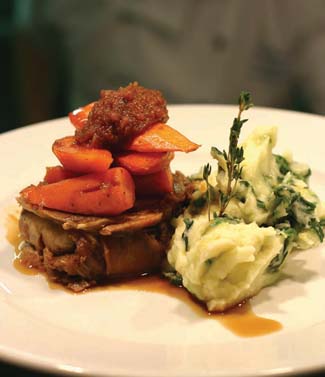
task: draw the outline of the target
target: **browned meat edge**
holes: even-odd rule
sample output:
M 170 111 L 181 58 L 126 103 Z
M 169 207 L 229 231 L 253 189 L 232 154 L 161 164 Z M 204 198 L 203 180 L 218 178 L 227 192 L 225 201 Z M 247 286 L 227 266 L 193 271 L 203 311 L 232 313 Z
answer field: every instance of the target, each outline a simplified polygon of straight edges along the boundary
M 174 175 L 175 193 L 160 200 L 137 202 L 133 209 L 119 216 L 111 217 L 100 217 L 76 215 L 30 205 L 19 198 L 17 199 L 23 208 L 19 223 L 22 238 L 26 241 L 21 252 L 21 261 L 24 265 L 34 267 L 46 272 L 49 279 L 63 284 L 74 291 L 80 291 L 113 278 L 138 275 L 159 270 L 173 233 L 173 229 L 170 224 L 171 217 L 181 212 L 191 190 L 191 185 L 186 183 L 184 176 L 180 173 Z

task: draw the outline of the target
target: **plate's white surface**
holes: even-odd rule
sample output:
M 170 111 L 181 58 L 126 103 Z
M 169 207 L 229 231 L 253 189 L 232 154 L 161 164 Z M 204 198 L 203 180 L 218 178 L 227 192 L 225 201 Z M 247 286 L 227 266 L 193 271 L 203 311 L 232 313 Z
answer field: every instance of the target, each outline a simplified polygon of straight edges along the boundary
M 72 295 L 60 290 L 51 290 L 42 276 L 28 276 L 20 274 L 12 267 L 13 251 L 5 237 L 5 226 L 0 225 L 0 358 L 14 362 L 60 373 L 86 374 L 93 376 L 229 376 L 258 376 L 296 373 L 325 367 L 325 246 L 305 252 L 295 253 L 286 272 L 292 277 L 264 290 L 252 300 L 255 313 L 280 321 L 283 325 L 283 330 L 274 334 L 253 338 L 239 338 L 224 328 L 217 321 L 201 318 L 182 302 L 167 296 L 147 292 L 127 291 L 97 291 L 79 295 Z M 0 135 L 1 189 L 0 195 L 1 223 L 5 221 L 6 209 L 12 204 L 20 189 L 31 183 L 37 183 L 43 176 L 46 167 L 57 163 L 51 152 L 52 140 L 73 133 L 72 127 L 66 119 L 58 119 Z M 250 121 L 244 125 L 242 138 L 256 125 L 269 124 L 279 125 L 279 140 L 277 150 L 293 149 L 295 159 L 309 163 L 313 171 L 311 186 L 325 200 L 325 166 L 324 162 L 325 118 L 323 117 L 271 109 L 255 108 L 246 113 Z M 193 172 L 210 159 L 209 152 L 211 144 L 226 148 L 230 124 L 238 109 L 231 106 L 185 106 L 170 106 L 170 124 L 204 147 L 191 154 L 177 154 L 173 167 L 188 173 Z

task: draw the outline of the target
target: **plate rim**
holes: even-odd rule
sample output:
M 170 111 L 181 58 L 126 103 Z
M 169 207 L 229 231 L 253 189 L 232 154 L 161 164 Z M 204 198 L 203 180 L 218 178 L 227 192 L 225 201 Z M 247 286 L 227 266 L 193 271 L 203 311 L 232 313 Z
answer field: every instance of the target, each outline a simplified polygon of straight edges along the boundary
M 304 116 L 321 120 L 325 120 L 325 115 L 295 110 L 274 107 L 262 106 L 255 106 L 251 109 L 259 111 L 274 111 L 285 114 L 290 114 L 298 116 Z M 234 104 L 194 103 L 171 103 L 166 106 L 168 110 L 177 108 L 190 107 L 197 108 L 201 107 L 212 108 L 232 108 L 237 110 L 238 106 Z M 35 122 L 36 123 L 28 123 L 24 125 L 20 125 L 13 129 L 2 132 L 0 132 L 0 137 L 6 135 L 30 128 L 58 121 L 69 120 L 68 115 L 64 116 Z
M 98 373 L 94 374 L 90 371 L 83 371 L 85 372 L 63 370 L 57 367 L 58 366 L 49 365 L 43 360 L 40 362 L 36 360 L 28 358 L 23 358 L 14 352 L 10 355 L 4 354 L 2 345 L 0 343 L 0 359 L 6 362 L 25 368 L 35 370 L 42 372 L 58 373 L 62 375 L 67 375 L 71 376 L 80 375 L 88 375 L 89 372 L 94 376 L 113 376 L 122 377 L 129 376 L 129 374 L 124 374 Z M 315 373 L 325 370 L 325 360 L 324 363 L 317 365 L 304 367 L 300 367 L 299 369 L 292 368 L 292 370 L 282 371 L 284 370 L 258 370 L 256 374 L 239 371 L 238 374 L 223 374 L 226 376 L 263 376 L 281 376 L 285 377 L 294 375 L 298 373 Z M 68 120 L 67 116 L 26 125 L 16 129 L 4 132 L 0 134 L 0 141 L 5 136 L 26 131 L 32 128 L 42 126 L 60 121 Z M 254 109 L 260 111 L 274 111 L 290 115 L 305 116 L 321 120 L 325 120 L 325 116 L 318 114 L 314 114 L 277 108 L 256 106 Z M 196 108 L 202 107 L 215 108 L 237 108 L 237 106 L 228 104 L 225 105 L 221 104 L 169 104 L 168 108 L 173 109 L 189 107 Z M 204 376 L 212 376 L 215 374 L 205 373 Z M 165 376 L 164 374 L 158 374 L 154 377 L 160 377 Z M 147 376 L 149 374 L 141 372 L 141 375 Z M 183 374 L 174 374 L 174 376 L 183 376 Z M 138 376 L 136 373 L 134 376 Z

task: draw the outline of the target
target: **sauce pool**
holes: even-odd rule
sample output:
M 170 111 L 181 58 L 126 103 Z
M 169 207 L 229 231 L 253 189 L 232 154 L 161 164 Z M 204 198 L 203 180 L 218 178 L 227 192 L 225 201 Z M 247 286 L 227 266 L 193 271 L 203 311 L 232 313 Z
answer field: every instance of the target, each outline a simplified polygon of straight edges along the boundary
M 172 285 L 167 280 L 155 275 L 151 276 L 144 276 L 131 280 L 116 282 L 104 287 L 98 287 L 93 289 L 135 290 L 139 291 L 150 292 L 167 295 L 171 297 L 175 297 L 187 305 L 200 317 L 211 320 L 216 320 L 233 333 L 241 337 L 254 337 L 269 334 L 281 330 L 283 326 L 277 321 L 259 316 L 257 316 L 253 311 L 249 301 L 240 304 L 222 313 L 216 313 L 208 312 L 201 302 L 198 301 L 184 288 Z
M 163 294 L 171 297 L 175 297 L 187 305 L 200 317 L 211 320 L 216 320 L 231 332 L 241 337 L 253 337 L 265 335 L 281 330 L 282 326 L 278 321 L 258 316 L 253 311 L 249 301 L 241 304 L 223 313 L 212 313 L 207 311 L 203 305 L 193 298 L 186 289 L 172 285 L 167 280 L 155 275 L 148 275 L 139 277 L 134 279 L 111 282 L 107 285 L 90 289 L 113 290 L 133 290 Z M 37 269 L 23 265 L 20 258 L 20 253 L 19 246 L 22 241 L 19 235 L 18 222 L 17 215 L 9 214 L 7 218 L 7 240 L 15 248 L 15 256 L 13 262 L 15 269 L 24 274 L 33 275 L 40 273 Z M 49 287 L 53 289 L 59 288 L 66 289 L 61 285 L 48 281 Z

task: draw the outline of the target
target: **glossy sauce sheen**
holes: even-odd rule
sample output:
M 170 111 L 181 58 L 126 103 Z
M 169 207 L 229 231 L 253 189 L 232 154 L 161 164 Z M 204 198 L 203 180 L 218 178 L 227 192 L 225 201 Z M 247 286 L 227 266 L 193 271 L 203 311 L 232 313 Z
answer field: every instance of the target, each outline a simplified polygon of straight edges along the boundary
M 97 287 L 92 289 L 101 290 L 134 290 L 162 294 L 177 298 L 190 307 L 200 317 L 211 320 L 216 320 L 233 333 L 241 337 L 254 337 L 269 334 L 278 331 L 282 329 L 282 325 L 277 321 L 257 316 L 252 309 L 249 301 L 239 305 L 231 309 L 224 313 L 211 313 L 206 310 L 203 305 L 193 298 L 188 291 L 183 288 L 172 285 L 166 280 L 158 276 L 143 276 L 135 279 L 115 282 L 111 282 L 106 286 Z M 34 275 L 39 272 L 35 269 L 24 266 L 19 259 L 19 245 L 21 241 L 19 234 L 17 217 L 14 215 L 8 215 L 7 220 L 7 240 L 15 247 L 15 256 L 13 264 L 16 269 L 23 274 Z M 49 287 L 53 289 L 59 288 L 64 289 L 61 285 L 49 282 Z
M 22 241 L 20 237 L 18 225 L 18 219 L 16 214 L 8 214 L 7 219 L 6 226 L 7 230 L 6 237 L 8 241 L 14 248 L 14 257 L 13 264 L 16 270 L 24 274 L 29 275 L 35 275 L 39 273 L 35 268 L 25 266 L 21 262 L 19 257 L 20 253 L 19 246 Z

